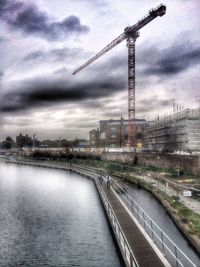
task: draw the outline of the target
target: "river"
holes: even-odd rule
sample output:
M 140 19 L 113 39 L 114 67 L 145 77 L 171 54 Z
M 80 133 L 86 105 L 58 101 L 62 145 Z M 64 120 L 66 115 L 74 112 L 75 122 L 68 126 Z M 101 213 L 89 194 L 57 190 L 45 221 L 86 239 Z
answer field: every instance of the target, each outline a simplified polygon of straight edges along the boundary
M 0 266 L 7 267 L 17 267 L 21 266 L 32 267 L 41 267 L 45 266 L 58 267 L 74 266 L 89 267 L 113 267 L 124 266 L 112 237 L 104 211 L 94 185 L 92 181 L 74 174 L 71 174 L 65 171 L 9 164 L 0 161 Z

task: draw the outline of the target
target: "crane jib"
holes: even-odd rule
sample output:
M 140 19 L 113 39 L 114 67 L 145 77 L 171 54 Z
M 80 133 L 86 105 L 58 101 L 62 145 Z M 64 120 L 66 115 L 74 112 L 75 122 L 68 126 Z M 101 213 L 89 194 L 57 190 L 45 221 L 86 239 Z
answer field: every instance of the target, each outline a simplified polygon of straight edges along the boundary
M 86 67 L 113 48 L 124 40 L 128 38 L 131 34 L 136 33 L 136 32 L 147 24 L 158 16 L 163 16 L 166 12 L 166 6 L 162 4 L 157 7 L 158 8 L 152 9 L 150 10 L 148 14 L 136 23 L 135 25 L 128 27 L 125 28 L 123 33 L 115 39 L 103 49 L 93 57 L 89 60 L 77 68 L 73 71 L 73 75 L 75 74 Z

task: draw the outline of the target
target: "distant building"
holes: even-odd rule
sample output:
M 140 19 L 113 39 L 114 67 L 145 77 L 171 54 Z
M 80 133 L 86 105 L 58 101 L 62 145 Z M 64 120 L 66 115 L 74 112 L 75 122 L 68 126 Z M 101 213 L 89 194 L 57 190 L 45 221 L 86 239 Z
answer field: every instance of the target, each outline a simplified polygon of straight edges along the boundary
M 91 147 L 98 147 L 99 145 L 99 127 L 96 131 L 96 129 L 91 130 L 89 133 L 89 143 Z
M 99 126 L 100 126 L 97 130 L 95 129 L 89 132 L 89 138 L 91 147 L 104 147 L 119 148 L 127 146 L 128 138 L 128 120 L 124 120 L 122 117 L 120 120 L 112 120 L 114 119 L 107 120 L 103 120 L 99 121 Z M 143 147 L 144 141 L 144 131 L 146 123 L 146 120 L 142 119 L 137 119 L 135 120 L 136 124 L 136 146 L 139 147 Z
M 16 138 L 16 144 L 18 148 L 29 147 L 31 147 L 33 145 L 33 141 L 31 137 L 29 137 L 26 133 L 25 137 L 21 132 Z
M 200 109 L 188 109 L 175 112 L 172 115 L 164 116 L 153 121 L 148 123 L 145 130 L 145 147 L 149 150 L 168 152 L 181 151 L 185 151 L 189 152 L 196 151 L 200 151 Z

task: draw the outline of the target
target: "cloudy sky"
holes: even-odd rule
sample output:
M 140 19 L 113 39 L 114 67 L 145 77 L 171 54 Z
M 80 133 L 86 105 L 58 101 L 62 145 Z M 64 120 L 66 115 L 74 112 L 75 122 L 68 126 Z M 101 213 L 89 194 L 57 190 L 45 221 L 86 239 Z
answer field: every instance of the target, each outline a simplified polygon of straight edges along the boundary
M 120 34 L 126 26 L 130 26 L 162 2 L 155 0 L 30 0 L 0 0 L 0 130 L 0 140 L 8 135 L 15 136 L 20 132 L 31 134 L 36 133 L 39 139 L 60 137 L 71 139 L 78 137 L 88 138 L 88 131 L 98 126 L 98 121 L 104 119 L 127 117 L 127 55 L 126 40 L 86 69 L 76 75 L 72 75 L 73 70 L 86 61 Z M 167 12 L 165 16 L 157 18 L 140 30 L 140 36 L 136 41 L 136 117 L 150 119 L 156 116 L 171 112 L 173 105 L 192 108 L 200 106 L 200 77 L 199 73 L 200 69 L 200 0 L 162 0 L 167 7 Z

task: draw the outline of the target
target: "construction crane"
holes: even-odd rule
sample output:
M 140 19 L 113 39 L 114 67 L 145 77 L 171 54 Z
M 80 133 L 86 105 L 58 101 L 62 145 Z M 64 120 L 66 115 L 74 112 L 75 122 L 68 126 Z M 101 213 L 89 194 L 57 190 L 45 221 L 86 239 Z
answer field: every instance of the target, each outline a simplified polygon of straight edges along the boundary
M 127 39 L 128 55 L 128 147 L 136 147 L 135 139 L 136 135 L 135 114 L 135 45 L 136 39 L 140 36 L 138 31 L 158 16 L 163 16 L 166 12 L 166 6 L 162 4 L 155 8 L 156 9 L 151 9 L 148 14 L 136 23 L 135 25 L 126 27 L 123 33 L 116 38 L 109 44 L 103 49 L 93 57 L 85 63 L 73 71 L 73 75 L 74 75 L 86 67 L 109 51 L 123 41 Z

